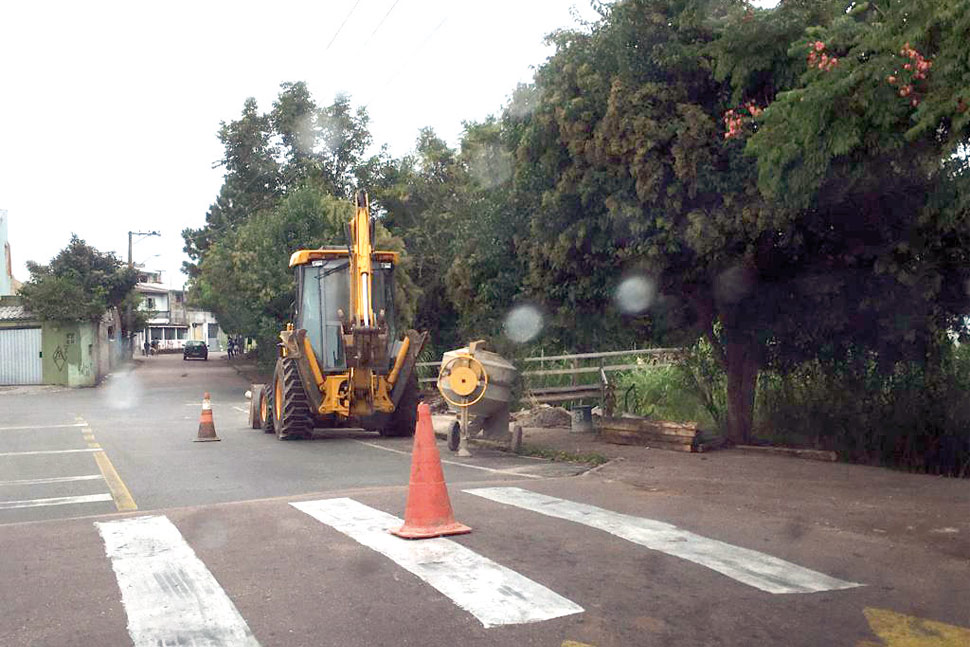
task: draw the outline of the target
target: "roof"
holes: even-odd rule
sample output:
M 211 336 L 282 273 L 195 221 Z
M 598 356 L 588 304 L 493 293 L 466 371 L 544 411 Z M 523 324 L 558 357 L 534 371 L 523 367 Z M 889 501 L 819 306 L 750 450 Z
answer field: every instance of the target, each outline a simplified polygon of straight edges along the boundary
M 0 321 L 7 321 L 30 320 L 34 318 L 24 307 L 23 305 L 2 305 L 0 308 Z
M 135 287 L 136 292 L 148 293 L 163 294 L 167 293 L 170 291 L 182 291 L 167 287 L 161 284 L 146 283 L 140 282 Z
M 313 250 L 298 250 L 291 255 L 289 263 L 289 267 L 310 263 L 315 260 L 322 260 L 330 258 L 345 258 L 349 256 L 349 252 L 347 248 L 322 248 Z M 372 254 L 375 261 L 382 262 L 386 262 L 397 263 L 400 255 L 396 252 L 384 251 L 376 251 Z

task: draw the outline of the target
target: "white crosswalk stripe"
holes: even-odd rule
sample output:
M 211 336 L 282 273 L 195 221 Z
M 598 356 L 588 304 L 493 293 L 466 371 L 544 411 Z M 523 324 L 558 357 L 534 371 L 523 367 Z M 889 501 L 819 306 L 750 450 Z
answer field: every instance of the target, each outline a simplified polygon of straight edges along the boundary
M 83 504 L 86 503 L 109 502 L 113 499 L 110 493 L 99 494 L 31 499 L 26 500 L 0 501 L 0 510 L 42 507 Z
M 456 605 L 472 614 L 486 627 L 543 621 L 582 612 L 583 608 L 543 586 L 451 540 L 439 538 L 414 541 L 398 538 L 388 531 L 403 524 L 400 519 L 348 498 L 331 499 L 290 503 L 296 508 L 343 533 L 363 545 L 384 555 L 452 600 Z
M 552 517 L 568 520 L 599 529 L 637 544 L 702 565 L 738 581 L 773 594 L 817 592 L 853 588 L 862 584 L 840 580 L 769 555 L 698 535 L 667 523 L 615 512 L 594 506 L 540 494 L 516 487 L 467 488 L 464 492 Z
M 249 626 L 221 586 L 167 517 L 154 515 L 95 523 L 117 580 L 128 621 L 128 630 L 135 647 L 171 645 L 260 647 Z M 450 599 L 456 606 L 474 616 L 485 627 L 533 623 L 584 612 L 583 607 L 544 586 L 446 537 L 419 541 L 404 540 L 388 532 L 402 524 L 399 518 L 346 497 L 311 501 L 293 502 L 289 505 L 389 559 Z M 701 536 L 660 521 L 614 512 L 603 508 L 540 494 L 516 487 L 488 487 L 463 490 L 489 500 L 548 516 L 580 523 L 646 547 L 699 564 L 768 593 L 802 593 L 861 587 L 759 552 Z
M 227 645 L 242 647 L 260 647 L 247 624 L 213 576 L 187 543 L 174 525 L 164 516 L 146 516 L 113 521 L 95 523 L 104 541 L 105 551 L 116 575 L 128 621 L 128 630 L 135 647 L 158 647 L 170 645 L 201 647 L 219 647 Z

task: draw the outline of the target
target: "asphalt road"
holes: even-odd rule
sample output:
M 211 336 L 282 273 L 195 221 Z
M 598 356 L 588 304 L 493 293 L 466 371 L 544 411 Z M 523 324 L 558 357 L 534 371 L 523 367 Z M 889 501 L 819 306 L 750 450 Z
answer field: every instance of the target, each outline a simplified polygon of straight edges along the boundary
M 133 371 L 114 373 L 99 389 L 27 388 L 0 391 L 0 406 L 5 414 L 0 429 L 0 481 L 7 484 L 0 495 L 0 523 L 72 517 L 118 510 L 117 499 L 73 504 L 4 506 L 3 501 L 28 501 L 112 493 L 104 479 L 36 483 L 30 481 L 98 475 L 100 471 L 86 439 L 91 437 L 102 449 L 140 510 L 236 501 L 363 487 L 407 485 L 409 474 L 410 439 L 383 439 L 371 432 L 339 430 L 317 433 L 313 441 L 282 441 L 247 426 L 247 383 L 231 368 L 223 353 L 212 353 L 209 361 L 183 360 L 180 355 L 163 355 L 141 360 Z M 461 459 L 449 455 L 445 469 L 446 479 L 472 482 L 516 478 L 515 469 L 551 476 L 576 473 L 576 467 L 486 453 L 486 458 Z M 209 392 L 219 443 L 196 443 L 203 393 Z
M 309 442 L 282 442 L 245 426 L 245 384 L 219 355 L 206 362 L 182 362 L 178 356 L 154 357 L 96 389 L 14 389 L 0 392 L 0 645 L 11 645 L 530 645 L 864 645 L 970 646 L 970 563 L 945 552 L 823 526 L 797 525 L 756 505 L 733 508 L 617 482 L 567 465 L 481 452 L 465 463 L 444 451 L 449 490 L 458 520 L 473 527 L 471 534 L 420 542 L 401 541 L 385 531 L 405 514 L 410 442 L 351 432 L 323 434 Z M 219 443 L 194 443 L 202 392 L 211 392 Z

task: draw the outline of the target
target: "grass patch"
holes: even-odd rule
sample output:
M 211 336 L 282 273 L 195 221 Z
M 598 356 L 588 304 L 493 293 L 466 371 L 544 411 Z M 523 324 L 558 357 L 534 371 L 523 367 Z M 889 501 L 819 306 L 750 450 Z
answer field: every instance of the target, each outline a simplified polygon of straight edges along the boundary
M 521 455 L 548 459 L 557 462 L 561 462 L 582 463 L 589 464 L 595 467 L 603 464 L 609 461 L 607 457 L 597 452 L 579 453 L 552 449 L 545 447 L 527 444 L 523 444 L 519 455 Z

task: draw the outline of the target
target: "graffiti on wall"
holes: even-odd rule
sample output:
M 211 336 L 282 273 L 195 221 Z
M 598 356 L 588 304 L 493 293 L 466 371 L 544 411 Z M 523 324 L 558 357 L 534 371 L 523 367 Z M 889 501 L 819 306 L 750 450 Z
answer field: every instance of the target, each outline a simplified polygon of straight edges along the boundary
M 60 346 L 58 346 L 55 351 L 52 358 L 54 362 L 57 367 L 58 371 L 63 371 L 65 366 L 67 362 L 67 358 L 63 348 Z

